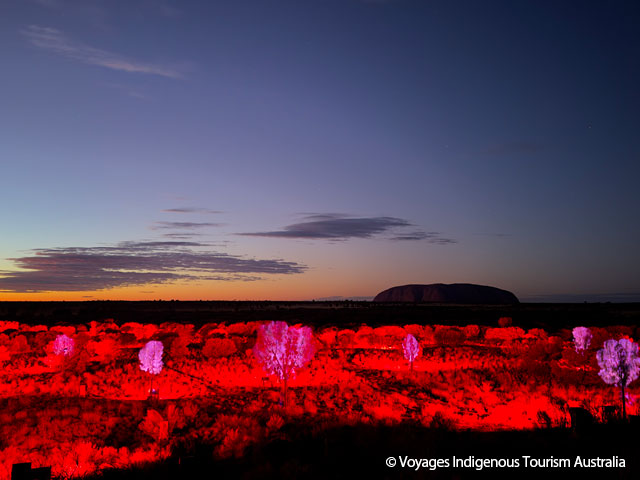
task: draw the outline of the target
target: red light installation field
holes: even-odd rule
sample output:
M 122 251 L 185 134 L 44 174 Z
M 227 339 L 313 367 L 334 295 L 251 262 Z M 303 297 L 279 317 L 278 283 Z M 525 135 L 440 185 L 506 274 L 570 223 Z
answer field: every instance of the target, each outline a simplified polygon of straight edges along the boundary
M 253 351 L 260 322 L 203 325 L 168 323 L 157 325 L 107 321 L 75 326 L 36 326 L 0 321 L 0 478 L 9 478 L 12 464 L 30 461 L 33 467 L 51 466 L 54 478 L 70 478 L 167 459 L 174 451 L 187 451 L 198 443 L 212 446 L 214 458 L 240 457 L 250 445 L 287 435 L 284 424 L 309 421 L 317 431 L 341 425 L 409 423 L 458 429 L 489 430 L 520 430 L 569 425 L 569 407 L 583 407 L 600 420 L 604 406 L 621 407 L 620 390 L 601 381 L 596 353 L 607 339 L 631 338 L 636 332 L 630 327 L 591 328 L 592 342 L 582 353 L 576 351 L 571 329 L 552 334 L 540 329 L 525 330 L 512 326 L 422 326 L 418 325 L 314 329 L 314 357 L 289 380 L 285 403 L 278 378 L 266 374 Z M 139 351 L 150 340 L 162 341 L 164 369 L 154 376 L 139 369 Z M 410 365 L 403 355 L 403 342 L 410 333 L 420 344 L 421 354 Z M 72 356 L 55 355 L 53 345 L 61 334 L 74 339 Z M 633 382 L 626 391 L 627 414 L 637 414 L 637 388 Z M 157 394 L 150 398 L 151 380 Z

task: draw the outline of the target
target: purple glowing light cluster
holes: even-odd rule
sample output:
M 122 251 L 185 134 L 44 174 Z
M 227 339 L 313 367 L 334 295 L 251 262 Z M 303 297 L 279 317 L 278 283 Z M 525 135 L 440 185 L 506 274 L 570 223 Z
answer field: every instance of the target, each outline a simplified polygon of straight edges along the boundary
M 403 341 L 402 346 L 405 359 L 412 365 L 415 360 L 419 356 L 421 352 L 421 348 L 418 341 L 416 339 L 412 334 L 408 334 Z
M 575 350 L 578 353 L 584 353 L 585 350 L 589 348 L 592 338 L 592 334 L 589 328 L 585 327 L 575 327 L 573 330 L 573 334 Z
M 315 352 L 312 331 L 309 327 L 298 327 L 290 326 L 284 321 L 272 321 L 259 327 L 257 340 L 253 350 L 254 354 L 263 366 L 266 372 L 277 376 L 281 381 L 285 381 L 295 376 L 295 372 L 311 360 Z
M 604 348 L 597 352 L 597 361 L 601 369 L 599 375 L 607 384 L 614 385 L 618 387 L 626 387 L 640 375 L 640 358 L 638 358 L 638 345 L 632 341 L 624 338 L 617 341 L 612 339 L 608 340 L 604 343 Z
M 139 351 L 140 369 L 143 371 L 156 375 L 162 371 L 163 367 L 162 354 L 163 356 L 163 344 L 159 341 L 150 341 Z
M 53 343 L 53 350 L 56 355 L 60 356 L 69 357 L 73 355 L 75 348 L 75 341 L 71 338 L 64 334 L 62 334 L 57 336 Z

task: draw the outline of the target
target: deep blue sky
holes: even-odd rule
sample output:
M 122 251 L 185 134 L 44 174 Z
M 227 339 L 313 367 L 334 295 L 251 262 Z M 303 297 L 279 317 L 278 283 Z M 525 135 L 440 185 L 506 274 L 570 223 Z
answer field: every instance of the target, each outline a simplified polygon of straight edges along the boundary
M 474 2 L 407 0 L 186 1 L 8 0 L 0 5 L 0 173 L 1 183 L 0 292 L 0 298 L 241 298 L 306 299 L 333 296 L 370 296 L 397 283 L 472 282 L 508 288 L 524 299 L 566 298 L 592 300 L 596 294 L 631 294 L 620 298 L 640 300 L 640 192 L 640 9 L 635 2 Z

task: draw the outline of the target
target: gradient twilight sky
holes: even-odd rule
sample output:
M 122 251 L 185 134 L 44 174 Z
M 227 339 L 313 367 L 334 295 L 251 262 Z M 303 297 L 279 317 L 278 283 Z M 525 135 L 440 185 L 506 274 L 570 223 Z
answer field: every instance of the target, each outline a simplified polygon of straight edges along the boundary
M 0 222 L 0 299 L 292 299 L 371 296 L 391 286 L 412 283 L 481 283 L 511 290 L 523 300 L 640 299 L 640 8 L 637 2 L 357 0 L 121 0 L 4 0 L 0 5 Z

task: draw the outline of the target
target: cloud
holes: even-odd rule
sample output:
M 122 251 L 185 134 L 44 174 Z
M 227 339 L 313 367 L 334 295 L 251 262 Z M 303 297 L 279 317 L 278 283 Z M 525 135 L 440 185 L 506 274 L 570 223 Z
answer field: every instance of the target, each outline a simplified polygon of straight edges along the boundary
M 196 207 L 184 207 L 180 208 L 163 209 L 162 212 L 169 213 L 195 213 L 216 214 L 225 213 L 217 210 L 212 210 L 204 208 Z
M 353 215 L 349 215 L 341 213 L 327 213 L 305 212 L 301 212 L 296 215 L 301 216 L 306 220 L 328 220 L 340 218 L 346 218 L 353 217 Z
M 176 233 L 166 233 L 162 234 L 162 237 L 173 239 L 181 239 L 179 240 L 191 239 L 195 237 L 203 236 L 204 235 L 200 233 L 190 232 L 178 232 Z
M 411 224 L 405 220 L 393 217 L 349 218 L 345 218 L 330 214 L 322 215 L 317 214 L 305 217 L 306 221 L 290 225 L 279 231 L 257 232 L 242 233 L 238 235 L 269 237 L 292 238 L 323 239 L 342 240 L 350 238 L 368 238 L 396 227 L 410 226 Z
M 21 32 L 29 41 L 34 46 L 54 53 L 58 55 L 90 65 L 94 65 L 114 70 L 132 73 L 140 73 L 161 76 L 171 78 L 182 78 L 183 74 L 175 68 L 142 62 L 127 58 L 119 54 L 92 47 L 73 40 L 59 30 L 52 28 L 32 25 Z
M 456 240 L 448 238 L 442 237 L 439 232 L 430 232 L 417 231 L 404 234 L 400 234 L 390 238 L 391 240 L 398 241 L 426 241 L 433 244 L 444 245 L 458 243 Z
M 175 233 L 164 233 L 161 235 L 163 238 L 167 238 L 171 240 L 192 240 L 198 237 L 202 237 L 207 236 L 203 233 L 187 232 L 177 232 Z M 215 242 L 207 241 L 206 245 L 210 247 L 226 247 L 234 242 L 230 240 L 216 240 Z
M 156 241 L 152 242 L 123 242 L 113 246 L 36 249 L 32 251 L 33 255 L 10 259 L 21 270 L 0 272 L 0 291 L 20 292 L 67 291 L 90 291 L 129 286 L 187 281 L 216 280 L 221 281 L 256 280 L 261 279 L 262 275 L 303 273 L 307 267 L 301 264 L 277 259 L 269 260 L 246 258 L 202 249 L 210 246 L 199 242 Z
M 487 155 L 493 155 L 498 156 L 507 155 L 534 154 L 539 152 L 544 149 L 543 145 L 535 142 L 520 140 L 521 141 L 506 142 L 492 145 L 482 151 L 481 153 Z
M 323 239 L 335 241 L 353 238 L 370 238 L 383 235 L 389 232 L 393 233 L 400 229 L 416 226 L 406 220 L 394 217 L 375 217 L 355 218 L 342 214 L 319 214 L 315 213 L 304 217 L 304 221 L 286 226 L 282 230 L 262 232 L 252 232 L 238 233 L 238 235 L 249 236 L 306 239 Z M 435 232 L 428 233 L 419 231 L 407 234 L 403 233 L 396 233 L 395 236 L 389 237 L 390 240 L 428 240 L 432 243 L 455 243 L 454 240 L 442 238 Z
M 225 225 L 221 223 L 203 222 L 174 222 L 160 221 L 154 223 L 151 229 L 155 230 L 164 229 L 185 229 L 189 230 L 205 228 L 212 227 L 217 227 Z

